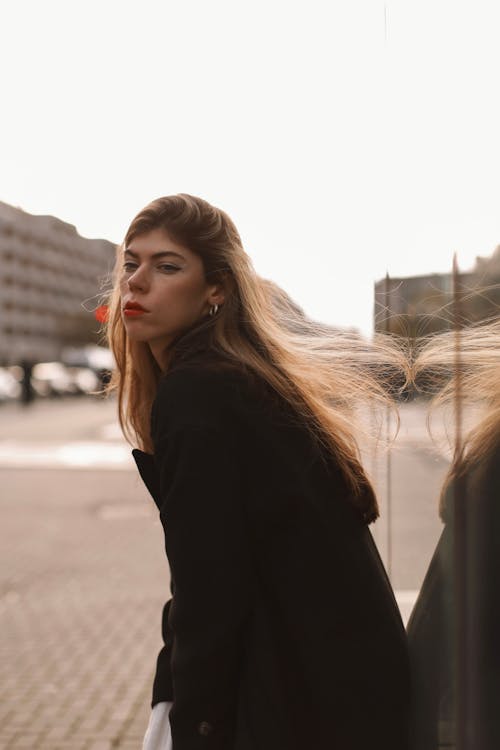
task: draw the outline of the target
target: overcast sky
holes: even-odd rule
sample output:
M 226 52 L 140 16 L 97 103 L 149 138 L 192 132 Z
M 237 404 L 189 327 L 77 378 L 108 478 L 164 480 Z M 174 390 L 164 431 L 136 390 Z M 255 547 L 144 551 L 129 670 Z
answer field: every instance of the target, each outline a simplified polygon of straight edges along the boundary
M 178 192 L 195 193 L 226 210 L 235 221 L 258 273 L 282 285 L 313 318 L 371 331 L 373 282 L 388 273 L 399 276 L 449 270 L 455 250 L 463 270 L 472 265 L 476 255 L 489 255 L 500 242 L 500 146 L 499 73 L 500 3 L 496 2 L 341 0 L 136 0 L 4 0 L 0 5 L 1 118 L 0 123 L 0 199 L 34 213 L 50 213 L 75 225 L 82 235 L 120 241 L 132 217 L 152 198 Z

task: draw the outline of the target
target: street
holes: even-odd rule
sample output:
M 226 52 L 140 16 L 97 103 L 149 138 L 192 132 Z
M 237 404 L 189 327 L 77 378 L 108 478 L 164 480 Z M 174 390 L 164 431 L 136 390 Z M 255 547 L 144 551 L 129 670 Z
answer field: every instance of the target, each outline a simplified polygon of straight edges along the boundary
M 142 484 L 127 445 L 118 433 L 115 400 L 82 399 L 37 402 L 29 408 L 11 404 L 0 407 L 0 452 L 2 543 L 0 550 L 0 617 L 2 665 L 0 712 L 0 748 L 43 750 L 139 750 L 148 719 L 151 685 L 160 639 L 161 604 L 170 596 L 163 533 L 155 506 Z M 366 461 L 376 484 L 382 516 L 371 528 L 391 578 L 405 621 L 410 611 L 441 529 L 436 510 L 439 487 L 447 467 L 446 454 L 433 448 L 425 430 L 425 406 L 415 403 L 401 406 L 403 424 L 389 460 L 384 454 Z

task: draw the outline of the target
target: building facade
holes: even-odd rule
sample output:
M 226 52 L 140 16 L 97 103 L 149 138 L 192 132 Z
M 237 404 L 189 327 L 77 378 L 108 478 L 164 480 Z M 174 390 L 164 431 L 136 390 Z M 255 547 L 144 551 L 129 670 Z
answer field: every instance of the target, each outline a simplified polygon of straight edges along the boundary
M 383 279 L 375 283 L 374 298 L 374 331 L 388 332 L 412 339 L 453 328 L 457 319 L 462 324 L 476 323 L 498 317 L 500 313 L 500 246 L 490 258 L 477 258 L 474 270 L 458 274 L 457 295 L 454 294 L 452 273 Z
M 116 246 L 107 240 L 80 237 L 75 227 L 52 216 L 35 216 L 0 201 L 0 365 L 18 364 L 23 361 L 32 363 L 59 359 L 63 347 L 73 344 L 98 343 L 99 325 L 91 311 L 97 307 L 110 284 Z

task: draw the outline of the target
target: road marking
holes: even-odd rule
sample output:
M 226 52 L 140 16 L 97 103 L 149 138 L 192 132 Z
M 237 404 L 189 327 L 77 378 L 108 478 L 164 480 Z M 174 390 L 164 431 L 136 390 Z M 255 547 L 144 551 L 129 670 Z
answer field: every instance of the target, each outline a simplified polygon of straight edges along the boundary
M 12 441 L 0 441 L 0 466 L 12 468 L 28 468 L 32 467 L 55 468 L 93 468 L 117 470 L 129 470 L 135 468 L 135 464 L 131 455 L 131 449 L 128 444 L 120 443 L 88 442 L 42 443 L 31 443 Z

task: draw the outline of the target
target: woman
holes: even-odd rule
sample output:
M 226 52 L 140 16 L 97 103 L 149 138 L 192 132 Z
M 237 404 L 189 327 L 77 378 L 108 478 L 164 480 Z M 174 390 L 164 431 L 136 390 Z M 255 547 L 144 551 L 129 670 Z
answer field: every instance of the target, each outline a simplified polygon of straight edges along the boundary
M 413 690 L 411 717 L 411 750 L 463 747 L 478 750 L 497 750 L 500 746 L 500 651 L 497 646 L 500 629 L 500 589 L 497 578 L 500 565 L 500 326 L 498 322 L 461 330 L 457 349 L 456 335 L 450 332 L 431 337 L 422 348 L 415 362 L 415 376 L 431 383 L 435 378 L 440 384 L 433 405 L 454 406 L 464 412 L 468 405 L 475 408 L 475 426 L 462 438 L 458 436 L 457 449 L 441 492 L 440 514 L 444 527 L 408 624 Z M 483 406 L 483 414 L 476 410 Z
M 384 385 L 371 374 L 381 364 L 360 340 L 312 323 L 278 286 L 258 278 L 233 223 L 224 212 L 193 196 L 183 194 L 156 199 L 133 219 L 117 257 L 116 283 L 110 308 L 108 337 L 118 365 L 113 384 L 118 390 L 120 420 L 125 433 L 137 447 L 133 452 L 139 470 L 159 509 L 171 575 L 171 598 L 163 608 L 163 647 L 159 655 L 153 689 L 151 722 L 144 742 L 148 750 L 207 748 L 211 750 L 364 750 L 368 747 L 401 750 L 406 747 L 408 687 L 407 642 L 395 600 L 367 525 L 379 515 L 375 497 L 359 461 L 352 422 L 359 402 L 386 399 Z

